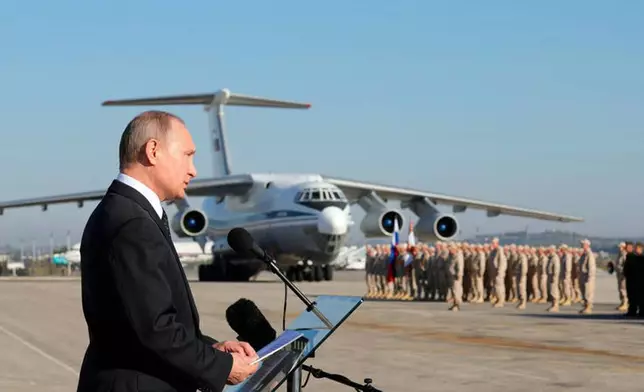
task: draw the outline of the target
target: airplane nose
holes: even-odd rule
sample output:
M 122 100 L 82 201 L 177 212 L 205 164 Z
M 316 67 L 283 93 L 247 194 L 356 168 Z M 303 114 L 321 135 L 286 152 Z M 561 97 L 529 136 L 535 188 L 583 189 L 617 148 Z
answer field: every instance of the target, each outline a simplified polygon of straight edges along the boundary
M 346 215 L 340 208 L 334 206 L 330 206 L 323 209 L 318 216 L 318 232 L 322 234 L 335 235 L 343 235 L 347 233 L 348 227 L 348 223 Z

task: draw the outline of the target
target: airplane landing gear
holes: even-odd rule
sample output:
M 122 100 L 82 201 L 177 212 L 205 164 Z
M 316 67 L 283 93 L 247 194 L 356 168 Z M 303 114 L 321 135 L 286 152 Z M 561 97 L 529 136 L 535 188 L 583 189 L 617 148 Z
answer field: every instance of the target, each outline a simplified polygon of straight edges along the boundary
M 329 265 L 317 265 L 309 266 L 299 265 L 288 267 L 285 274 L 289 280 L 296 282 L 301 282 L 305 280 L 311 282 L 315 281 L 317 282 L 325 280 L 326 281 L 333 281 L 333 267 Z
M 256 274 L 256 272 L 252 265 L 246 265 L 242 264 L 238 265 L 233 264 L 225 258 L 220 256 L 214 256 L 212 264 L 200 265 L 198 271 L 198 275 L 199 281 L 209 282 L 210 281 L 245 282 L 250 280 L 250 278 Z
M 300 282 L 304 280 L 304 268 L 301 266 L 293 266 L 288 268 L 286 272 L 286 277 L 290 280 L 296 282 Z
M 198 280 L 202 282 L 219 281 L 227 281 L 227 273 L 226 263 L 217 262 L 217 260 L 213 260 L 212 264 L 205 264 L 199 265 L 198 270 Z
M 334 273 L 333 267 L 329 264 L 328 264 L 324 266 L 323 269 L 324 280 L 328 281 L 332 281 L 333 279 L 333 271 Z
M 324 271 L 323 267 L 319 265 L 315 265 L 313 268 L 313 274 L 312 274 L 315 281 L 318 282 L 324 279 L 324 274 L 323 276 Z

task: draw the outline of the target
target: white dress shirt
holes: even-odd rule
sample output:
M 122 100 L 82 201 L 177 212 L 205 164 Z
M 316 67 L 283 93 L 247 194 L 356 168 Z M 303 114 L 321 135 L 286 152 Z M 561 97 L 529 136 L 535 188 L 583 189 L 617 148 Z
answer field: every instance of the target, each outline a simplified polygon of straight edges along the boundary
M 153 207 L 161 220 L 163 214 L 163 210 L 161 202 L 157 194 L 148 187 L 139 181 L 129 176 L 120 172 L 116 179 L 116 180 L 125 184 L 133 188 L 143 195 Z

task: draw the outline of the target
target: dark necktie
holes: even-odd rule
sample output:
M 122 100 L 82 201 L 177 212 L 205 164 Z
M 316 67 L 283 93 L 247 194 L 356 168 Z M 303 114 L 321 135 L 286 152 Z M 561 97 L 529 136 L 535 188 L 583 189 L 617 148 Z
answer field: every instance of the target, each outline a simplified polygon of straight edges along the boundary
M 164 209 L 163 211 L 162 220 L 167 237 L 170 238 L 171 236 L 170 228 L 169 227 L 168 218 L 166 213 Z

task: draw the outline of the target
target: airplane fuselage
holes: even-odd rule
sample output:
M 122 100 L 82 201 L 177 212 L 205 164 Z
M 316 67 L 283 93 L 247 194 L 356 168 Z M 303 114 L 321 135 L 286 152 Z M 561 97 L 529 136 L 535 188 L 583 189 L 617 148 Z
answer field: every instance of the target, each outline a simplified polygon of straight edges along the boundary
M 204 201 L 202 208 L 208 219 L 207 237 L 213 240 L 213 255 L 222 256 L 236 264 L 257 261 L 241 260 L 228 246 L 226 238 L 229 231 L 236 227 L 242 227 L 249 231 L 259 245 L 274 257 L 280 267 L 286 267 L 295 265 L 303 260 L 309 260 L 315 264 L 327 264 L 336 259 L 346 239 L 351 222 L 350 205 L 343 193 L 338 187 L 326 183 L 317 175 L 253 174 L 255 185 L 245 196 L 207 197 Z

